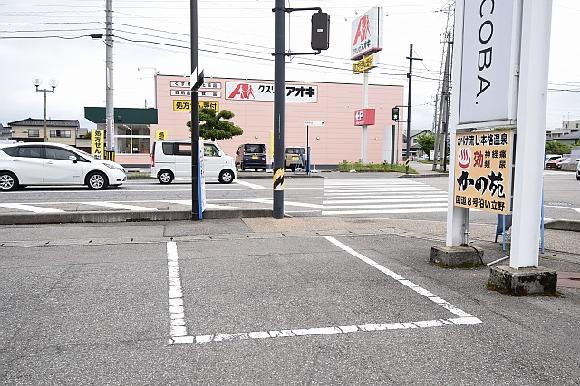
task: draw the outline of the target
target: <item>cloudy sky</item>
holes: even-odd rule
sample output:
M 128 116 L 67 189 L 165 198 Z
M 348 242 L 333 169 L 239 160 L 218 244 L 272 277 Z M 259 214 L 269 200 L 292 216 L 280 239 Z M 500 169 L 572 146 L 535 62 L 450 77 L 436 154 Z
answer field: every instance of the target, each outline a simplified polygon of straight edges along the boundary
M 43 86 L 49 87 L 49 81 L 54 78 L 58 83 L 55 94 L 48 94 L 48 116 L 54 119 L 79 119 L 85 128 L 95 126 L 83 118 L 83 106 L 105 106 L 105 46 L 102 40 L 93 40 L 85 35 L 104 32 L 105 0 L 0 0 L 0 124 L 27 118 L 42 118 L 43 105 L 42 94 L 35 92 L 33 80 L 36 76 L 44 81 Z M 370 82 L 381 84 L 406 84 L 409 44 L 414 43 L 414 54 L 425 60 L 414 63 L 414 73 L 419 76 L 413 80 L 413 128 L 431 128 L 441 62 L 441 43 L 447 20 L 448 0 L 287 0 L 286 4 L 292 7 L 320 6 L 331 15 L 331 48 L 322 55 L 292 58 L 287 64 L 287 80 L 303 81 L 362 82 L 362 75 L 352 75 L 349 57 L 349 43 L 353 18 L 374 6 L 381 5 L 384 11 L 384 49 L 381 55 L 381 66 L 370 73 Z M 151 107 L 154 103 L 153 74 L 189 74 L 189 0 L 113 0 L 115 45 L 114 50 L 115 107 Z M 200 31 L 200 66 L 211 76 L 257 79 L 273 79 L 274 16 L 271 11 L 275 0 L 199 0 Z M 554 0 L 547 127 L 560 127 L 563 119 L 580 119 L 580 49 L 577 43 L 577 21 L 580 16 L 580 2 L 576 0 Z M 287 46 L 294 51 L 309 50 L 310 35 L 310 12 L 295 12 L 287 20 Z

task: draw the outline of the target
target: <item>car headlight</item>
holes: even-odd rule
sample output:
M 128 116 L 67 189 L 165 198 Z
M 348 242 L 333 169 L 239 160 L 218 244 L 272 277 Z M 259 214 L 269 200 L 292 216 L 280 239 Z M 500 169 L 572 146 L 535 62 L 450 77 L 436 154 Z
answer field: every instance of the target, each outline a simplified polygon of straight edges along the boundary
M 105 166 L 111 169 L 124 171 L 123 167 L 117 164 L 103 163 Z

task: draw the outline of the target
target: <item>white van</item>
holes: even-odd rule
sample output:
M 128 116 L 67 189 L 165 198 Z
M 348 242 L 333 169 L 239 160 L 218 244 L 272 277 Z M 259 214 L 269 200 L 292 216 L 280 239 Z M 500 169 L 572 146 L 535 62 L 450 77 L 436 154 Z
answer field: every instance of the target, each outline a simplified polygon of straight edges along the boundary
M 191 143 L 187 141 L 157 141 L 153 143 L 151 155 L 151 177 L 158 179 L 161 184 L 168 184 L 175 180 L 191 180 Z M 223 152 L 216 143 L 210 142 L 204 142 L 205 181 L 218 181 L 225 184 L 233 182 L 237 177 L 234 159 Z

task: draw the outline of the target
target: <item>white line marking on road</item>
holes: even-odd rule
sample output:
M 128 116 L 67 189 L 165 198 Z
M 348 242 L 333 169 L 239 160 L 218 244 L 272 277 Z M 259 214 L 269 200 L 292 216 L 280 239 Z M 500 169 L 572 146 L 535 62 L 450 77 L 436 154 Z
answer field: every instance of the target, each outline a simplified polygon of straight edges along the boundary
M 580 208 L 573 208 L 573 210 L 579 213 L 580 213 Z
M 415 284 L 369 258 L 361 254 L 330 236 L 324 236 L 327 240 L 344 251 L 377 269 L 383 273 L 419 294 L 426 297 L 437 305 L 447 310 L 458 317 L 454 318 L 398 323 L 373 323 L 357 325 L 351 325 L 331 326 L 297 329 L 276 330 L 235 333 L 222 333 L 194 336 L 188 335 L 172 336 L 171 344 L 204 344 L 216 342 L 256 339 L 261 339 L 302 336 L 333 335 L 346 334 L 360 332 L 373 332 L 377 331 L 440 327 L 452 325 L 474 325 L 483 323 L 480 319 L 456 307 L 425 289 Z M 183 316 L 183 308 L 173 310 L 176 312 L 180 311 Z M 179 330 L 178 333 L 185 332 L 185 325 L 183 330 Z M 177 256 L 176 246 L 174 255 Z M 179 275 L 177 265 L 177 276 Z
M 425 208 L 413 209 L 414 208 L 406 209 L 388 209 L 380 210 L 382 209 L 372 210 L 361 210 L 329 211 L 323 210 L 322 214 L 323 216 L 344 215 L 369 214 L 395 214 L 418 213 L 425 213 L 446 212 L 448 207 L 442 208 L 432 208 Z
M 251 183 L 246 181 L 244 181 L 237 179 L 239 180 L 235 180 L 234 182 L 240 185 L 245 186 L 251 189 L 258 190 L 262 190 L 267 189 L 266 187 L 256 184 Z
M 414 194 L 425 193 L 432 194 L 436 192 L 443 192 L 439 189 L 428 187 L 418 187 L 414 188 L 387 188 L 356 190 L 347 191 L 345 190 L 324 190 L 325 196 L 342 196 L 363 195 L 384 193 L 389 194 L 394 194 L 398 192 L 402 192 L 408 194 Z
M 169 283 L 169 302 L 170 324 L 170 336 L 175 344 L 175 340 L 187 336 L 187 329 L 185 321 L 183 298 L 179 269 L 179 257 L 176 242 L 167 242 L 168 273 Z
M 473 318 L 474 324 L 481 323 L 481 320 L 475 318 L 470 314 L 454 306 L 443 299 L 433 294 L 429 291 L 417 285 L 371 259 L 354 250 L 354 249 L 342 243 L 333 237 L 331 236 L 325 236 L 325 239 L 344 251 L 357 258 L 369 265 L 377 269 L 386 275 L 397 281 L 401 284 L 411 289 L 421 295 L 426 297 L 436 304 L 446 309 L 453 314 L 462 318 Z
M 127 210 L 136 211 L 155 211 L 159 209 L 153 208 L 140 206 L 130 205 L 117 203 L 100 201 L 94 201 L 92 202 L 81 202 L 81 204 L 85 205 L 101 207 L 115 209 Z
M 3 203 L 5 204 L 0 204 L 0 207 L 2 207 L 10 209 L 16 209 L 30 212 L 39 213 L 60 213 L 65 211 L 63 210 L 54 208 L 50 208 L 40 207 L 30 205 L 15 203 Z
M 206 208 L 209 209 L 222 209 L 227 210 L 240 209 L 237 207 L 229 206 L 225 205 L 211 204 L 208 203 Z M 190 200 L 163 200 L 163 202 L 177 204 L 187 206 L 192 206 L 192 201 Z
M 367 196 L 359 198 L 353 199 L 336 199 L 324 200 L 322 204 L 346 204 L 369 203 L 385 203 L 408 202 L 427 202 L 448 201 L 448 195 L 416 195 L 414 196 Z
M 447 208 L 447 202 L 443 202 L 437 203 L 438 202 L 424 203 L 408 203 L 404 202 L 399 204 L 388 204 L 354 205 L 324 205 L 324 210 L 326 213 L 327 209 L 384 209 L 421 208 L 426 208 L 443 207 Z M 359 201 L 360 204 L 365 201 Z
M 284 203 L 287 206 L 303 207 L 306 208 L 321 209 L 324 207 L 323 206 L 319 204 L 306 203 L 290 201 L 285 200 Z M 273 200 L 272 198 L 257 198 L 255 199 L 240 199 L 247 202 L 250 202 L 266 204 L 272 204 Z

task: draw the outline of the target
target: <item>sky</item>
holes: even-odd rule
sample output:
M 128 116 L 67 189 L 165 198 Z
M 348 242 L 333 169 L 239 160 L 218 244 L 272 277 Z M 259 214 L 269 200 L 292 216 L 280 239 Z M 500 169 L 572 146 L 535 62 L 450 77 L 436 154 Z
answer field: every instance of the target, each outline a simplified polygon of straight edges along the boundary
M 82 127 L 93 128 L 94 124 L 84 119 L 83 106 L 105 106 L 105 45 L 103 39 L 92 39 L 86 35 L 105 32 L 105 0 L 0 0 L 0 124 L 28 118 L 43 118 L 43 95 L 34 91 L 33 78 L 44 81 L 40 88 L 50 88 L 50 80 L 58 81 L 55 92 L 47 95 L 47 117 L 54 119 L 79 119 Z M 286 80 L 309 82 L 341 82 L 362 83 L 362 75 L 353 75 L 349 52 L 352 20 L 374 6 L 382 6 L 384 15 L 383 50 L 380 55 L 381 65 L 370 72 L 369 79 L 373 84 L 407 85 L 409 45 L 414 44 L 414 55 L 424 60 L 413 64 L 413 129 L 431 129 L 442 58 L 442 41 L 448 19 L 449 0 L 285 0 L 288 7 L 319 6 L 331 16 L 330 49 L 317 56 L 298 56 L 287 59 Z M 154 73 L 184 75 L 190 74 L 189 31 L 189 0 L 112 0 L 114 31 L 114 107 L 154 107 Z M 200 65 L 208 76 L 274 80 L 273 48 L 274 44 L 274 0 L 199 0 Z M 547 128 L 559 128 L 563 120 L 580 119 L 580 48 L 574 39 L 578 36 L 576 27 L 580 12 L 579 0 L 554 0 L 552 26 L 547 117 Z M 287 18 L 287 48 L 295 52 L 310 51 L 310 12 L 293 12 Z

